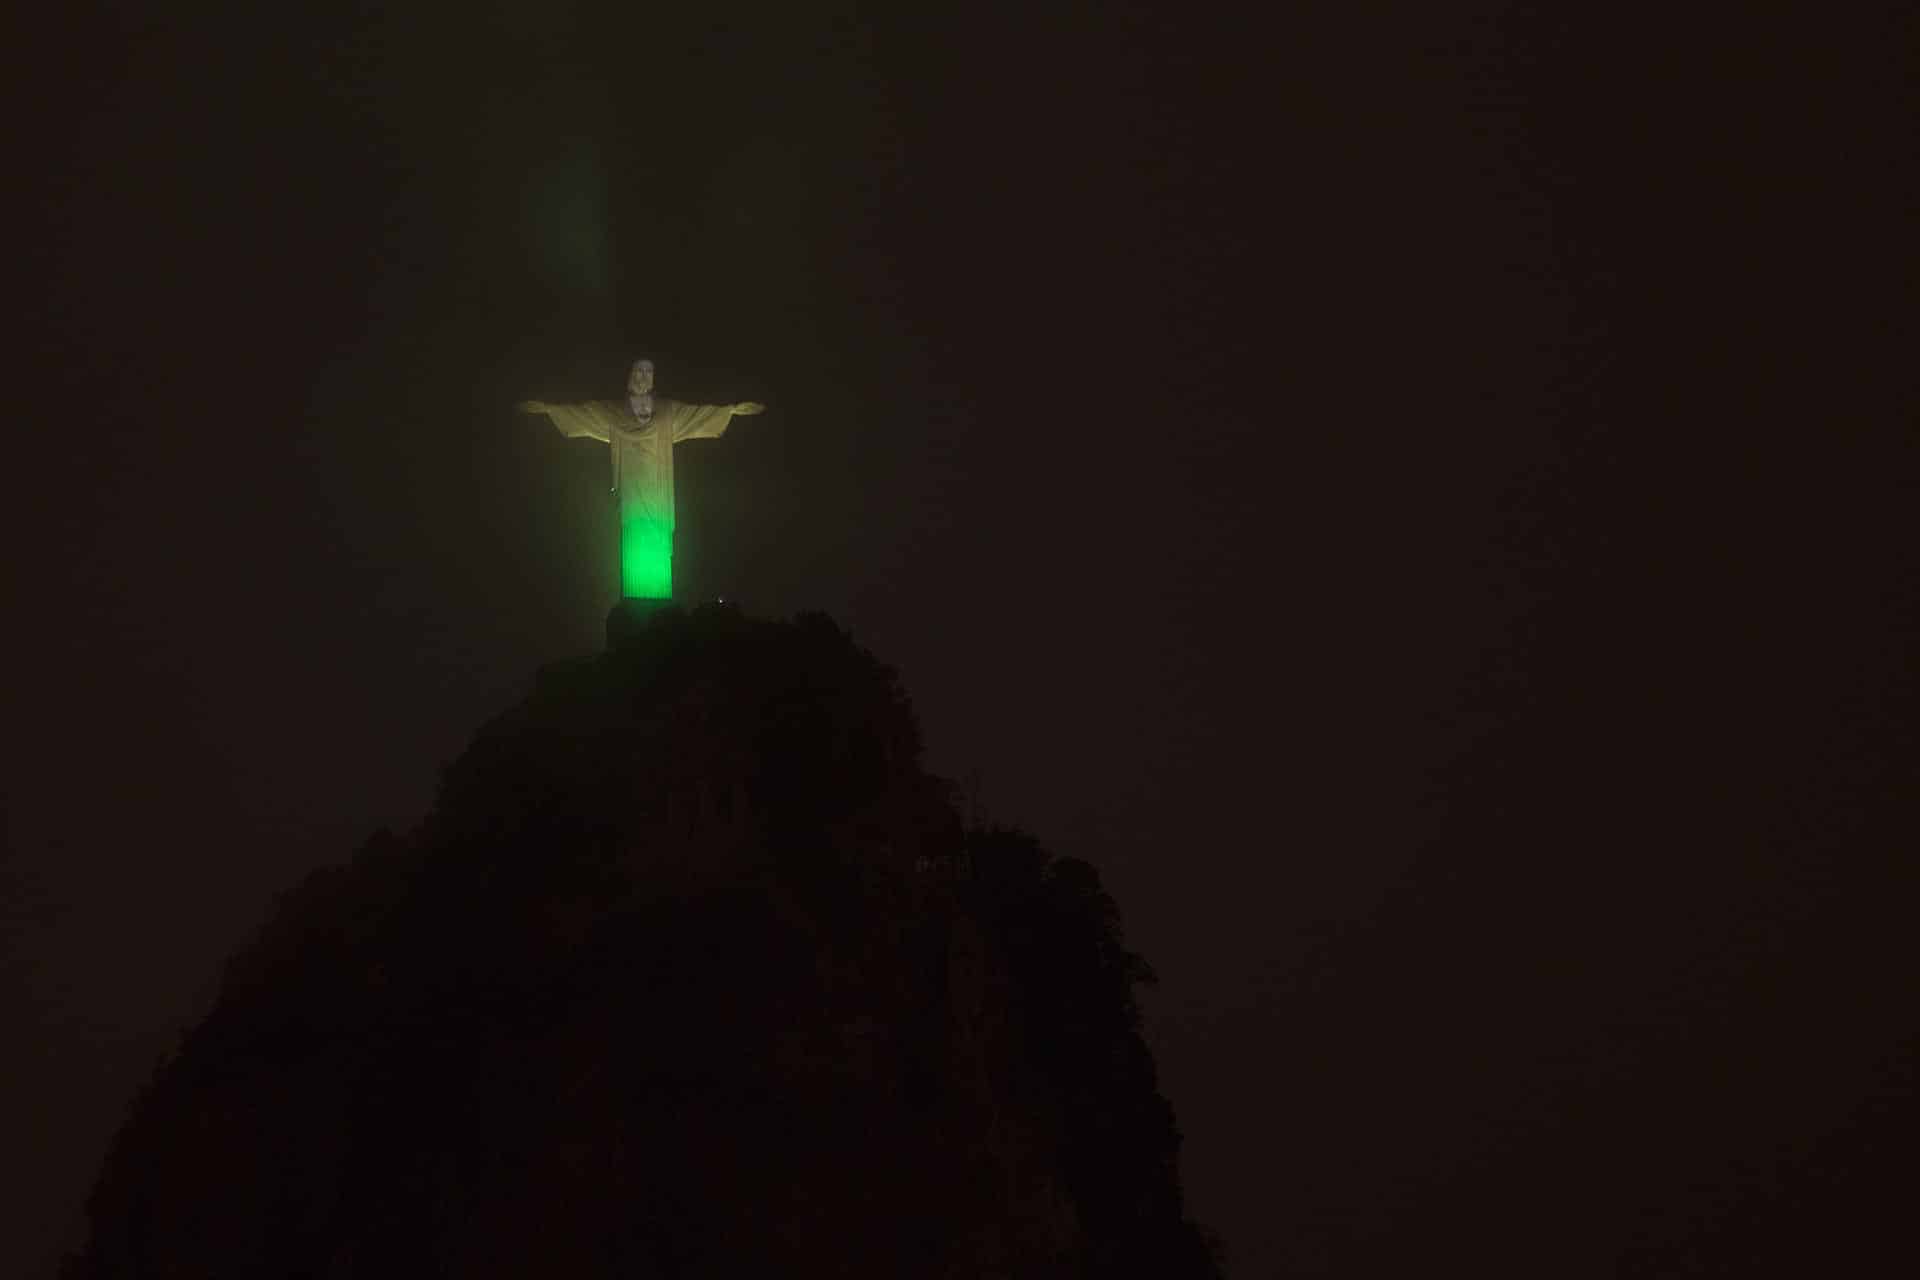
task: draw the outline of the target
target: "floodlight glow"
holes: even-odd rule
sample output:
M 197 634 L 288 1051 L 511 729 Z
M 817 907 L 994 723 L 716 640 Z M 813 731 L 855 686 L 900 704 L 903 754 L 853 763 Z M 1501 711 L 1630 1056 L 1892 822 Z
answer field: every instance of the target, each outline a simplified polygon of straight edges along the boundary
M 621 527 L 621 579 L 623 597 L 666 600 L 672 597 L 672 528 L 657 520 L 641 518 L 624 522 Z

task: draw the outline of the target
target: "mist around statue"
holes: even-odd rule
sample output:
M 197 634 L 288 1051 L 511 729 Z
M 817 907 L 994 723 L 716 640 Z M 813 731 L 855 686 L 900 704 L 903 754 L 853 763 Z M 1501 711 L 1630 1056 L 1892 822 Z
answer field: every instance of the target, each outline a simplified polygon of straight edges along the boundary
M 716 605 L 660 609 L 601 654 L 542 668 L 529 695 L 488 723 L 443 774 L 433 810 L 411 831 L 375 833 L 347 865 L 317 871 L 282 897 L 265 928 L 227 964 L 215 1007 L 158 1069 L 134 1106 L 89 1203 L 91 1237 L 64 1276 L 715 1276 L 728 1275 L 1217 1277 L 1221 1250 L 1185 1213 L 1177 1172 L 1179 1132 L 1142 1038 L 1135 992 L 1153 972 L 1125 943 L 1119 909 L 1088 862 L 1053 857 L 1028 834 L 970 820 L 953 784 L 925 771 L 915 713 L 895 674 L 821 614 L 774 623 Z

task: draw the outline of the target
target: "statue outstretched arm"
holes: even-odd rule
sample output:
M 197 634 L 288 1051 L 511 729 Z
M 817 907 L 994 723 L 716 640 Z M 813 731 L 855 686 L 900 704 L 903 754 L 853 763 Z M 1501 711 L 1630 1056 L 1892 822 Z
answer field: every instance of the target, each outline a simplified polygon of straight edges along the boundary
M 562 434 L 570 438 L 588 438 L 602 442 L 608 442 L 614 429 L 629 424 L 625 406 L 617 402 L 599 401 L 568 405 L 557 405 L 534 400 L 521 401 L 517 407 L 521 413 L 547 417 Z
M 672 440 L 676 443 L 689 439 L 714 438 L 723 435 L 731 418 L 735 416 L 750 416 L 763 413 L 766 406 L 758 402 L 745 401 L 724 405 L 696 405 L 674 404 Z

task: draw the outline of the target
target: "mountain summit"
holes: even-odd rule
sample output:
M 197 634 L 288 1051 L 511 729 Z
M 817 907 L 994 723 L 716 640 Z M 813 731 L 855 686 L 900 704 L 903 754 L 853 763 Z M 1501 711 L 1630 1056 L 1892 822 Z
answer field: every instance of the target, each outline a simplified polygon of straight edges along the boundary
M 711 607 L 661 613 L 604 654 L 543 669 L 529 698 L 488 724 L 444 774 L 433 812 L 406 836 L 377 835 L 346 865 L 317 871 L 283 898 L 260 935 L 229 962 L 218 1001 L 139 1097 L 90 1200 L 91 1240 L 67 1276 L 635 1276 L 1216 1277 L 1219 1263 L 1182 1208 L 1174 1117 L 1157 1088 L 1132 991 L 1152 973 L 1121 941 L 1116 908 L 1088 863 L 1051 857 L 1029 836 L 965 824 L 946 784 L 924 771 L 915 716 L 893 673 L 820 614 L 778 624 Z

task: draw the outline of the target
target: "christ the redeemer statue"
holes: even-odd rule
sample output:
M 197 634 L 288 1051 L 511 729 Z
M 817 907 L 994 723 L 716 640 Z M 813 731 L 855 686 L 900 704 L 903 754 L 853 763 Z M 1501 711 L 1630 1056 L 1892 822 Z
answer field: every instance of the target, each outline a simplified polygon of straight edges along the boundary
M 620 522 L 622 596 L 633 600 L 671 600 L 674 517 L 673 448 L 682 441 L 723 436 L 733 416 L 760 414 L 765 406 L 752 401 L 726 405 L 691 405 L 652 395 L 654 365 L 643 358 L 635 363 L 628 378 L 628 400 L 558 405 L 529 400 L 518 405 L 522 412 L 544 415 L 568 438 L 584 437 L 609 443 Z

